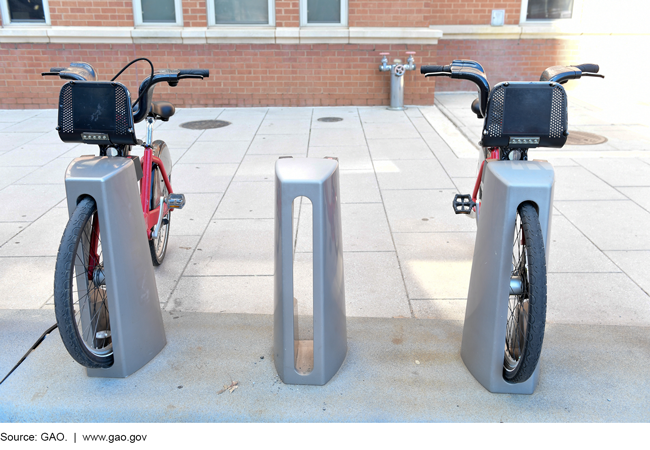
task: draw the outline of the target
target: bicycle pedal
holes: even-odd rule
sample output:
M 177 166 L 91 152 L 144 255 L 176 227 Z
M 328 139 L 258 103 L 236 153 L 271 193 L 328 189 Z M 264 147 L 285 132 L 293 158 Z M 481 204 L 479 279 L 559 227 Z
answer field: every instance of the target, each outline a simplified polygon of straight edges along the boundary
M 168 204 L 171 209 L 182 209 L 184 206 L 186 201 L 185 198 L 184 194 L 170 194 L 168 200 Z
M 455 214 L 471 214 L 475 207 L 476 207 L 476 203 L 472 199 L 470 194 L 456 194 L 452 204 Z

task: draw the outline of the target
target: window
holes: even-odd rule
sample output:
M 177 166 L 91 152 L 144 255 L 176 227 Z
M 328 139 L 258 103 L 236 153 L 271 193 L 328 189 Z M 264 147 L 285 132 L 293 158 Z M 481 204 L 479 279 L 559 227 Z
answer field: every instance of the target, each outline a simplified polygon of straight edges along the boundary
M 136 26 L 163 26 L 167 25 L 174 26 L 183 26 L 182 9 L 181 0 L 133 0 L 134 21 Z
M 47 0 L 2 0 L 0 4 L 2 15 L 3 24 L 28 25 L 50 25 L 49 10 Z
M 523 0 L 522 5 L 521 21 L 539 21 L 561 19 L 572 19 L 573 14 L 574 0 Z
M 208 22 L 210 26 L 219 25 L 275 25 L 274 9 L 275 7 L 273 0 L 208 0 Z
M 347 26 L 347 0 L 301 0 L 300 5 L 300 21 L 302 26 L 308 25 L 333 26 Z

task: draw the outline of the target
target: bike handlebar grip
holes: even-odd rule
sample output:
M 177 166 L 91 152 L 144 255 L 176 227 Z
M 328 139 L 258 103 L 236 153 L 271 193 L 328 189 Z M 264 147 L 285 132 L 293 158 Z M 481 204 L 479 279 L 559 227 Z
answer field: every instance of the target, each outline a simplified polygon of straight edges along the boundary
M 179 76 L 187 75 L 191 75 L 200 76 L 205 78 L 209 77 L 209 70 L 207 69 L 185 69 L 179 71 Z
M 431 73 L 435 73 L 446 72 L 451 73 L 451 69 L 450 66 L 434 65 L 422 65 L 421 68 L 420 72 L 425 75 Z
M 55 73 L 59 73 L 67 69 L 68 68 L 56 67 L 52 67 L 54 68 L 50 68 L 50 72 Z
M 599 71 L 599 65 L 586 63 L 586 64 L 575 65 L 574 67 L 578 68 L 579 69 L 583 72 L 592 73 L 598 73 Z

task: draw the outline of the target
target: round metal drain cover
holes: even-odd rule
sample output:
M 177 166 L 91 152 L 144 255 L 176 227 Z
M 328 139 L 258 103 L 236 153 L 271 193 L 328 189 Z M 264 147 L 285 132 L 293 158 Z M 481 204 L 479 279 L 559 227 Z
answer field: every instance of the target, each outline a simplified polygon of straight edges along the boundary
M 593 133 L 576 131 L 570 131 L 565 145 L 594 145 L 601 144 L 607 142 L 607 138 Z
M 232 123 L 226 121 L 220 120 L 201 120 L 197 121 L 186 122 L 180 125 L 182 127 L 187 129 L 198 130 L 212 129 L 226 127 Z
M 321 122 L 338 122 L 343 120 L 343 118 L 337 117 L 323 117 L 316 119 Z

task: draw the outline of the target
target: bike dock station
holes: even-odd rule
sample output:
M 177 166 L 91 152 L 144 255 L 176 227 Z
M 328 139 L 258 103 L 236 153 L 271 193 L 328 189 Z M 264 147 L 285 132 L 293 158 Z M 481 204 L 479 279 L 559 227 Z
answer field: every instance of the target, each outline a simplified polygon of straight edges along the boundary
M 87 374 L 91 377 L 123 378 L 131 375 L 152 360 L 166 346 L 166 340 L 155 277 L 150 255 L 144 219 L 140 209 L 140 196 L 138 191 L 137 172 L 140 168 L 138 159 L 111 157 L 83 156 L 73 160 L 66 172 L 65 184 L 68 210 L 71 216 L 80 199 L 89 195 L 95 200 L 100 224 L 104 262 L 103 275 L 110 314 L 110 330 L 113 348 L 113 365 L 105 369 L 87 368 Z M 82 319 L 82 327 L 88 323 Z
M 521 383 L 510 383 L 504 380 L 504 343 L 506 339 L 506 327 L 512 268 L 512 254 L 513 236 L 518 206 L 524 202 L 533 202 L 537 208 L 542 232 L 547 264 L 549 253 L 549 241 L 552 213 L 554 181 L 554 170 L 548 162 L 534 161 L 497 161 L 487 164 L 484 176 L 483 199 L 480 209 L 476 242 L 474 252 L 461 349 L 462 360 L 475 378 L 489 391 L 495 393 L 532 394 L 537 386 L 539 375 L 539 364 L 529 379 Z
M 275 243 L 274 336 L 274 356 L 276 369 L 284 384 L 324 385 L 336 374 L 343 363 L 347 353 L 347 337 L 340 206 L 339 185 L 339 164 L 337 159 L 293 158 L 280 158 L 276 163 Z M 293 201 L 302 195 L 312 200 L 313 210 L 313 340 L 300 340 L 297 327 L 296 302 L 294 298 Z M 306 370 L 304 361 L 308 361 L 307 366 L 312 365 Z

